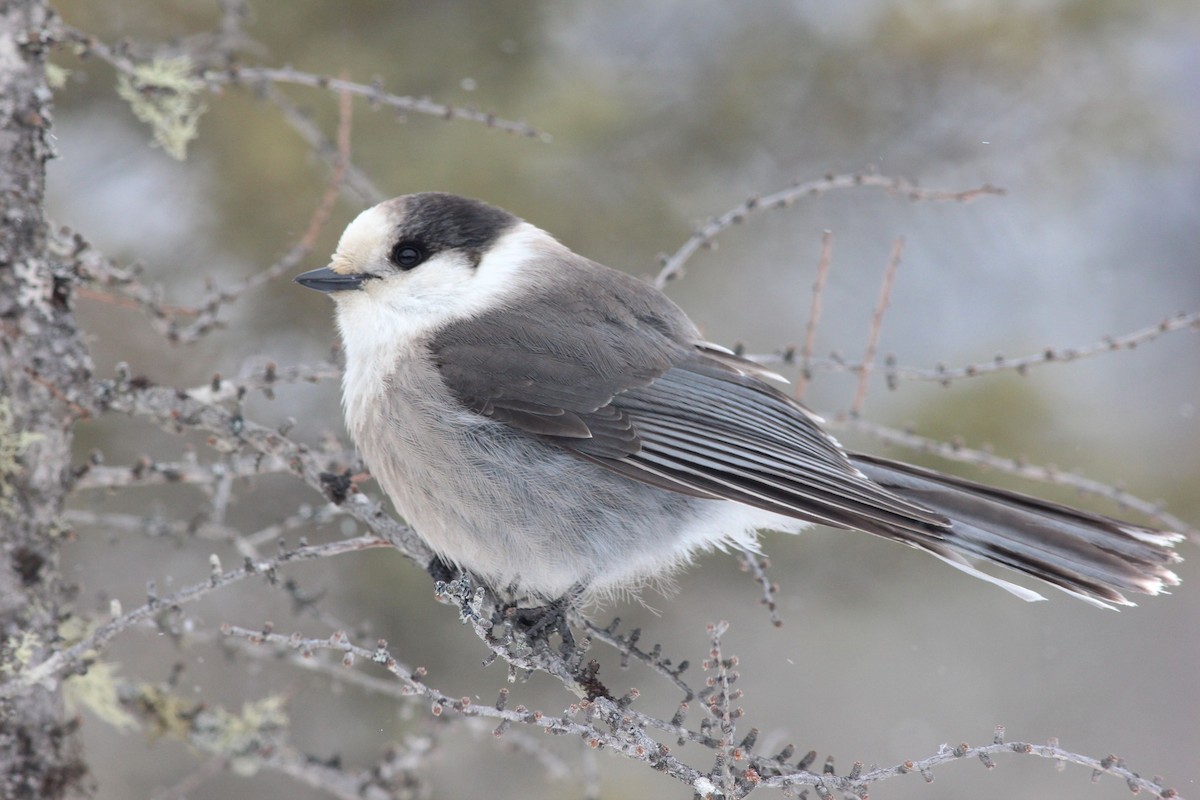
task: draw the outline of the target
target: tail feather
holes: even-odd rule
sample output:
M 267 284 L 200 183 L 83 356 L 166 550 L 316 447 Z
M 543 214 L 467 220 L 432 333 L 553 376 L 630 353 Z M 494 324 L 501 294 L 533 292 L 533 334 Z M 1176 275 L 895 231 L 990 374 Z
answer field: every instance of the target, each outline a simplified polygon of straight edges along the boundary
M 982 576 L 963 556 L 990 561 L 1040 579 L 1060 589 L 1100 606 L 1133 605 L 1125 593 L 1159 594 L 1180 580 L 1168 566 L 1182 559 L 1171 549 L 1183 536 L 1129 523 L 905 464 L 865 455 L 853 455 L 850 460 L 870 479 L 903 498 L 946 516 L 951 522 L 947 528 L 925 532 L 898 529 L 885 535 L 931 552 L 961 569 Z M 987 575 L 983 577 L 1029 599 L 1042 599 L 1025 589 Z

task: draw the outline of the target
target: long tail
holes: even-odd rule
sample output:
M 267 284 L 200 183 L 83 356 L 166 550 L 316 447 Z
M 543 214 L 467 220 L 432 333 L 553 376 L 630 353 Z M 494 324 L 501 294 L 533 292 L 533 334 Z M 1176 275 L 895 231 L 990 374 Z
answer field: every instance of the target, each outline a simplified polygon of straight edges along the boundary
M 1168 565 L 1182 560 L 1171 548 L 1184 537 L 1179 534 L 1128 524 L 1118 520 L 893 461 L 862 455 L 851 455 L 852 463 L 872 480 L 901 497 L 944 515 L 951 522 L 946 529 L 926 535 L 897 530 L 893 538 L 933 553 L 954 566 L 999 585 L 1028 600 L 1044 599 L 1039 594 L 976 570 L 965 557 L 980 558 L 1030 575 L 1094 604 L 1110 608 L 1116 605 L 1136 605 L 1125 596 L 1127 592 L 1155 595 L 1180 582 Z

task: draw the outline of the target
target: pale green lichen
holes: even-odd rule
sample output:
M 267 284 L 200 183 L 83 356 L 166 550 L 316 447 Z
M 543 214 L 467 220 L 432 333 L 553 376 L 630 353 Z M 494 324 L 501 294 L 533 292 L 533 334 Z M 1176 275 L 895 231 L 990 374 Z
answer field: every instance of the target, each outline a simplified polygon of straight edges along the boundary
M 205 109 L 198 96 L 204 89 L 204 82 L 195 76 L 191 59 L 186 56 L 158 58 L 134 66 L 131 72 L 119 75 L 117 89 L 119 96 L 128 102 L 137 118 L 151 126 L 155 143 L 176 159 L 183 160 L 186 156 L 186 145 L 198 135 L 198 122 Z
M 152 732 L 157 736 L 166 736 L 187 742 L 203 752 L 227 758 L 234 772 L 243 775 L 253 774 L 261 764 L 262 753 L 270 748 L 284 733 L 288 722 L 285 696 L 273 695 L 243 704 L 240 714 L 220 707 L 199 709 L 194 701 L 185 700 L 158 686 L 147 684 L 138 687 L 136 703 L 139 714 L 152 720 Z
M 195 701 L 187 701 L 158 686 L 150 684 L 142 684 L 137 687 L 134 705 L 139 716 L 147 719 L 150 723 L 151 733 L 156 737 L 167 737 L 188 742 L 196 717 L 197 707 Z
M 248 776 L 257 771 L 265 745 L 276 738 L 287 727 L 286 700 L 282 695 L 271 695 L 259 700 L 243 704 L 241 714 L 235 714 L 218 707 L 213 713 L 214 725 L 208 732 L 208 740 L 211 752 L 229 755 L 231 767 L 237 774 Z
M 63 696 L 68 710 L 73 712 L 78 708 L 82 707 L 87 709 L 98 718 L 120 731 L 137 729 L 139 725 L 135 717 L 122 706 L 116 677 L 118 665 L 104 662 L 90 664 L 85 674 L 70 676 L 63 684 Z
M 56 632 L 62 645 L 69 647 L 74 645 L 93 633 L 98 626 L 97 622 L 88 620 L 78 615 L 69 615 L 58 624 Z M 89 650 L 83 657 L 94 657 L 94 651 Z
M 29 631 L 21 631 L 18 636 L 8 640 L 0 650 L 0 676 L 7 678 L 16 676 L 25 670 L 32 662 L 35 655 L 42 647 L 42 640 L 36 633 Z
M 45 66 L 45 72 L 47 84 L 54 90 L 59 90 L 65 87 L 67 81 L 70 75 L 70 70 L 53 63 L 48 62 Z
M 14 430 L 14 418 L 10 401 L 6 398 L 0 398 L 0 480 L 0 514 L 10 514 L 12 510 L 10 501 L 13 491 L 9 476 L 15 474 L 23 469 L 19 459 L 29 446 L 45 437 L 41 434 L 25 431 Z

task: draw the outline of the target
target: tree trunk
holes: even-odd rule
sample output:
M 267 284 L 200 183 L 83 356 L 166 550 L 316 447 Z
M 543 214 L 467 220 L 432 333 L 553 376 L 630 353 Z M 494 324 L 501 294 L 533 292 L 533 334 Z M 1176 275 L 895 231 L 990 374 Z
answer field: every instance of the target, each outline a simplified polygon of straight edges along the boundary
M 46 80 L 42 32 L 53 13 L 39 0 L 0 0 L 0 478 L 0 675 L 10 676 L 46 657 L 69 610 L 70 587 L 61 580 L 58 553 L 65 531 L 59 520 L 70 478 L 70 449 L 73 424 L 83 412 L 91 361 L 71 309 L 73 281 L 48 255 L 43 207 L 45 163 L 53 155 L 49 140 L 51 96 Z M 80 787 L 87 770 L 80 758 L 75 724 L 66 720 L 58 684 L 38 686 L 0 703 L 0 798 L 59 798 Z

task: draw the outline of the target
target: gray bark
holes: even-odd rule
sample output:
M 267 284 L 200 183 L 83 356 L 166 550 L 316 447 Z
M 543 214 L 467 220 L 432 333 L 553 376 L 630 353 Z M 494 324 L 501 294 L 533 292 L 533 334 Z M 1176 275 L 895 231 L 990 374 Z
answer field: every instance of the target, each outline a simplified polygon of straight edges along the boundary
M 43 660 L 55 646 L 61 622 L 68 616 L 71 587 L 64 583 L 59 568 L 59 550 L 65 531 L 59 520 L 70 479 L 70 450 L 73 424 L 83 415 L 92 365 L 71 309 L 73 278 L 48 256 L 43 206 L 45 163 L 53 155 L 49 140 L 51 96 L 45 77 L 45 50 L 40 33 L 52 15 L 45 2 L 34 0 L 0 2 L 0 466 L 3 482 L 0 494 L 0 674 L 15 674 L 28 664 Z M 78 751 L 77 724 L 65 719 L 59 684 L 39 685 L 22 694 L 0 701 L 0 798 L 59 798 L 79 789 L 87 773 Z

